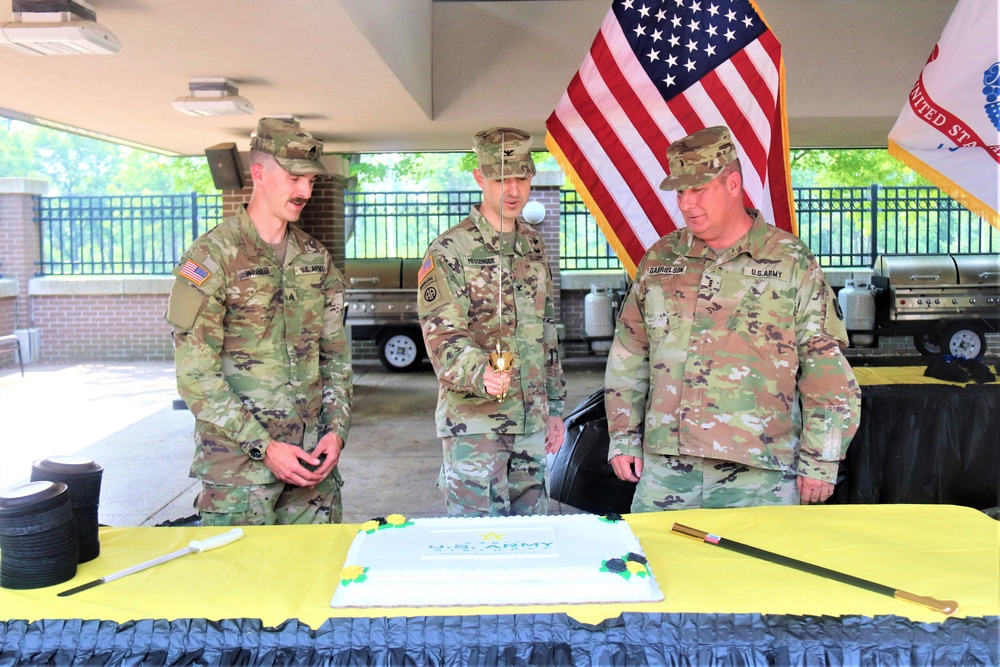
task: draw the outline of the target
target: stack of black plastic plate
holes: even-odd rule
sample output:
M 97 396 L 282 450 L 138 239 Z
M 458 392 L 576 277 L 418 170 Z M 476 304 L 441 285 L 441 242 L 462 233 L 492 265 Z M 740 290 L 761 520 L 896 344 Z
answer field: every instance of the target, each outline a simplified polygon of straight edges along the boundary
M 65 484 L 47 481 L 40 481 L 15 486 L 0 492 L 0 586 L 10 589 L 29 589 L 45 587 L 68 581 L 75 576 L 79 559 L 79 548 L 68 489 Z
M 48 481 L 65 483 L 68 489 L 79 542 L 79 562 L 83 563 L 95 559 L 100 553 L 98 512 L 103 468 L 90 459 L 77 456 L 55 456 L 35 461 L 32 467 L 31 481 Z

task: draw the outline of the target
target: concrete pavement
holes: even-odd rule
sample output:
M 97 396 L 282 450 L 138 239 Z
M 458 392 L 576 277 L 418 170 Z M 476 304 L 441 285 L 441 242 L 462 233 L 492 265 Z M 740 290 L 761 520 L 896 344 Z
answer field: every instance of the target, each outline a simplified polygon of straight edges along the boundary
M 29 480 L 33 461 L 56 455 L 79 455 L 93 460 L 103 467 L 99 514 L 101 524 L 120 526 L 149 526 L 190 516 L 199 484 L 186 475 L 193 455 L 192 433 L 194 420 L 189 411 L 172 409 L 177 396 L 172 363 L 90 363 L 70 366 L 28 365 L 23 379 L 16 366 L 0 368 L 0 490 Z M 438 385 L 429 364 L 416 373 L 389 373 L 377 362 L 355 361 L 354 416 L 352 430 L 340 463 L 344 486 L 345 522 L 357 522 L 399 511 L 413 517 L 440 516 L 444 504 L 435 483 L 442 453 L 432 425 Z M 567 413 L 603 384 L 605 357 L 596 356 L 564 360 L 568 388 Z M 554 511 L 575 511 L 557 506 Z

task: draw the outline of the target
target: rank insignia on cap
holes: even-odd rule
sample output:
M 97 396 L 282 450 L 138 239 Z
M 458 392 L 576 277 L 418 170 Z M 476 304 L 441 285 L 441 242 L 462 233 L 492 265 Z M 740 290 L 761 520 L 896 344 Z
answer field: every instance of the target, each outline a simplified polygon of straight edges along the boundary
M 434 264 L 432 256 L 428 255 L 424 261 L 418 272 L 417 283 L 419 284 L 428 273 L 434 269 Z
M 210 276 L 211 272 L 192 260 L 187 260 L 183 266 L 179 270 L 178 275 L 186 278 L 198 286 L 202 285 Z

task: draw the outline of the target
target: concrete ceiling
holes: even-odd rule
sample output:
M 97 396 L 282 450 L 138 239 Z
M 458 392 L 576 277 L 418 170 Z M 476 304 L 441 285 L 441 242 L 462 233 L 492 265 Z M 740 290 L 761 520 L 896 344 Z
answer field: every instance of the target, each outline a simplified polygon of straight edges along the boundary
M 105 56 L 31 56 L 0 46 L 0 116 L 41 119 L 157 149 L 168 154 L 201 155 L 207 146 L 232 141 L 245 151 L 258 116 L 294 113 L 333 153 L 469 149 L 471 135 L 482 128 L 503 124 L 522 127 L 534 133 L 537 147 L 543 147 L 545 122 L 583 59 L 610 5 L 609 0 L 90 0 L 98 21 L 122 40 L 121 52 Z M 756 0 L 784 48 L 790 136 L 792 147 L 882 147 L 911 87 L 954 8 L 956 0 Z M 171 101 L 186 94 L 190 78 L 223 77 L 234 80 L 254 106 L 253 115 L 194 117 L 175 112 Z M 10 21 L 11 0 L 0 0 L 0 22 Z

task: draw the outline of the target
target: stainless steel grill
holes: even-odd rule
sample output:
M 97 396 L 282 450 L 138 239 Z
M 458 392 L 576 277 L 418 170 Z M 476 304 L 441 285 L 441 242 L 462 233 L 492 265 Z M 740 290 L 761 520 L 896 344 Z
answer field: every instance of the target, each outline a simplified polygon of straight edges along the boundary
M 352 259 L 346 261 L 344 275 L 346 283 L 346 322 L 350 327 L 352 339 L 374 340 L 379 350 L 380 360 L 390 371 L 408 370 L 419 365 L 425 355 L 417 310 L 417 276 L 421 259 L 380 258 L 376 259 Z
M 932 320 L 970 316 L 996 317 L 1000 306 L 1000 255 L 927 255 L 923 256 L 879 256 L 874 267 L 874 275 L 885 280 L 884 286 L 873 280 L 874 285 L 889 288 L 889 319 L 898 321 L 913 320 Z

